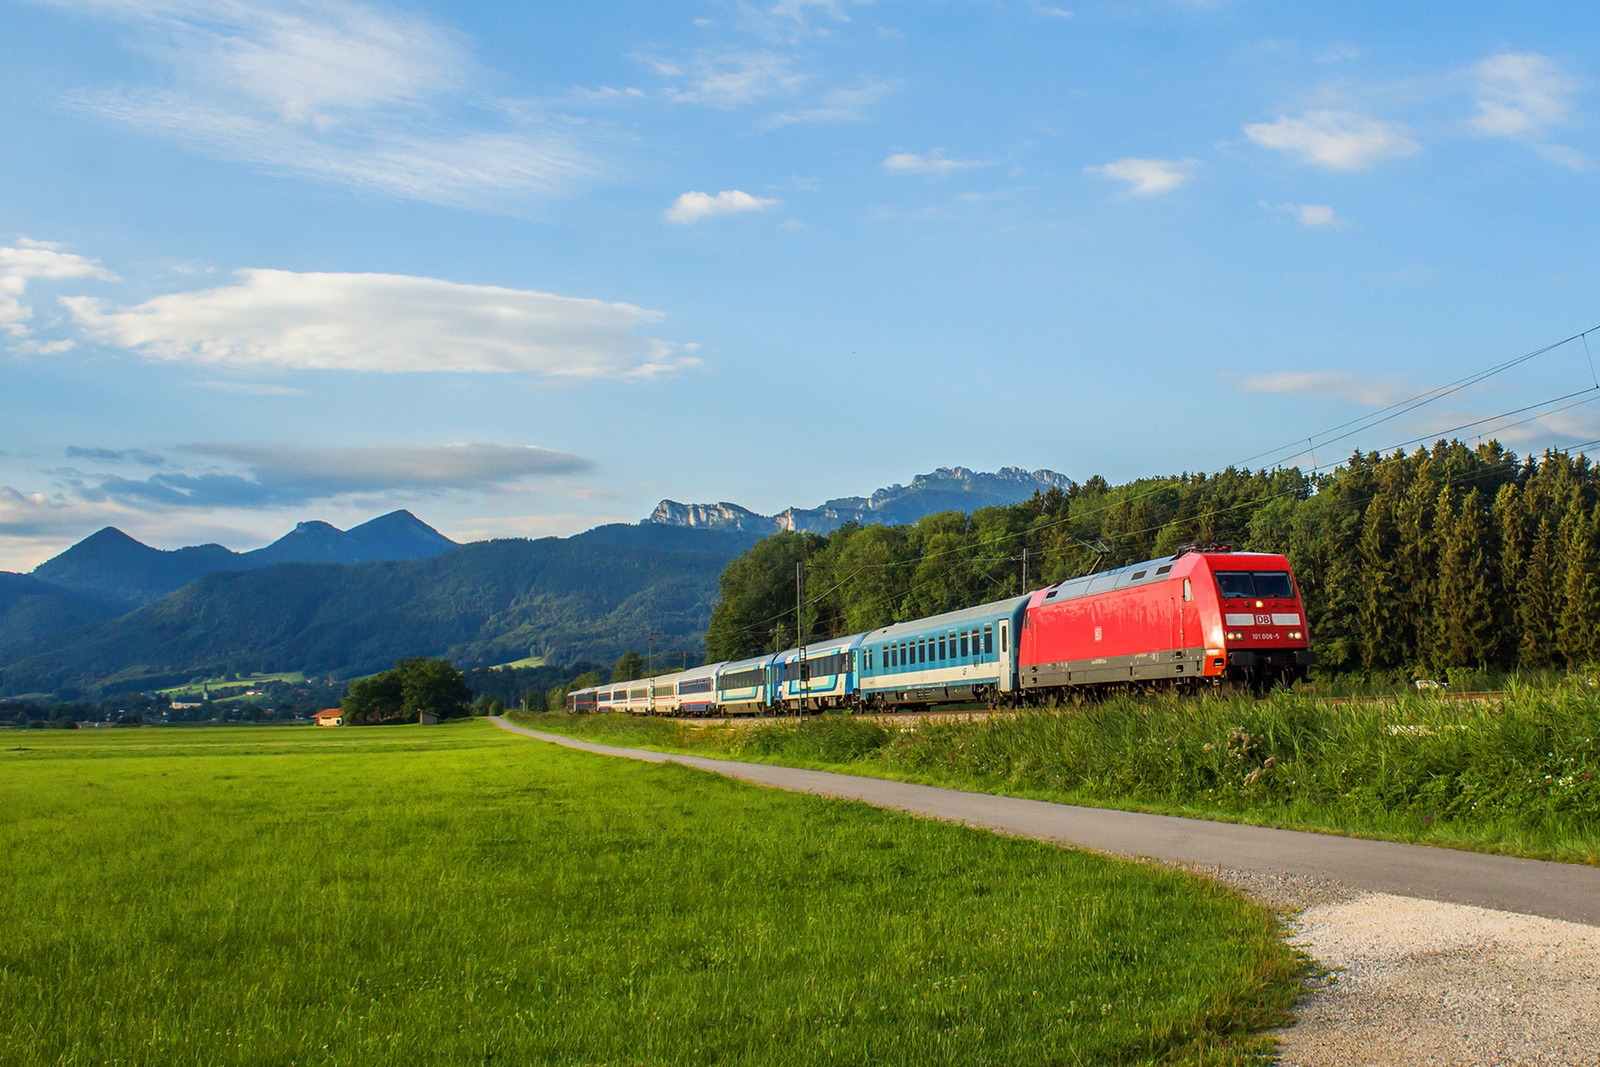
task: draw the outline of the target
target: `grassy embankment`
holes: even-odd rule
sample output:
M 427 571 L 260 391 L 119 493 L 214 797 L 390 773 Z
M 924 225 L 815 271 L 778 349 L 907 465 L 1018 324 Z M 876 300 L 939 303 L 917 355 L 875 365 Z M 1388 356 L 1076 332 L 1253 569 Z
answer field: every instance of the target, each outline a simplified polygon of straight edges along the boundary
M 1201 879 L 855 805 L 766 790 L 691 771 L 574 753 L 504 734 L 480 720 L 432 727 L 91 732 L 17 735 L 0 759 L 0 1062 L 73 1064 L 458 1063 L 1233 1063 L 1250 1061 L 1293 998 L 1298 964 L 1269 915 Z
M 1427 695 L 1343 704 L 1288 693 L 1268 699 L 1113 699 L 1081 709 L 1030 712 L 971 723 L 923 723 L 905 729 L 831 715 L 793 724 L 698 726 L 624 716 L 516 716 L 520 722 L 597 741 L 822 768 L 1076 803 L 1361 835 L 1587 863 L 1600 863 L 1600 696 L 1580 678 L 1561 686 L 1515 691 L 1503 700 L 1464 703 Z

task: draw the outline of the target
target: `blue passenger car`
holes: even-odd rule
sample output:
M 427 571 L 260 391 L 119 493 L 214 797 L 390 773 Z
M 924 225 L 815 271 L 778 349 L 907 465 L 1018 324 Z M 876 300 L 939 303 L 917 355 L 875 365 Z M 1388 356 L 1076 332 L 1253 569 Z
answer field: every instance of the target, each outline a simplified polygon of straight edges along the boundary
M 775 686 L 770 668 L 776 657 L 770 653 L 763 656 L 721 664 L 716 676 L 716 710 L 730 714 L 757 714 L 766 712 L 772 707 Z
M 791 649 L 779 654 L 773 664 L 776 686 L 776 703 L 788 708 L 811 710 L 851 706 L 856 702 L 858 650 L 864 634 L 856 634 L 807 645 L 805 652 L 805 670 L 802 676 L 799 649 Z
M 1009 701 L 1017 686 L 1017 638 L 1028 597 L 1023 596 L 883 628 L 864 635 L 859 646 L 858 686 L 861 701 L 870 707 L 983 701 L 992 705 Z

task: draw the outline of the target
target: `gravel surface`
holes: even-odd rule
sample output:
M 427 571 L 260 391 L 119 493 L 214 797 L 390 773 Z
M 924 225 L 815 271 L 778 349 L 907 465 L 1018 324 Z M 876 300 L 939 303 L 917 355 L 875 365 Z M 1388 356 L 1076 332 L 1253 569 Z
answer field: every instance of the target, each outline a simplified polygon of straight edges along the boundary
M 1600 928 L 1495 910 L 1362 891 L 1321 879 L 1212 868 L 1201 871 L 1290 916 L 1293 942 L 1307 951 L 1322 971 L 1297 1009 L 1297 1022 L 1280 1034 L 1279 1063 L 1285 1067 L 1327 1067 L 1368 1064 L 1466 1067 L 1516 1065 L 1600 1067 Z

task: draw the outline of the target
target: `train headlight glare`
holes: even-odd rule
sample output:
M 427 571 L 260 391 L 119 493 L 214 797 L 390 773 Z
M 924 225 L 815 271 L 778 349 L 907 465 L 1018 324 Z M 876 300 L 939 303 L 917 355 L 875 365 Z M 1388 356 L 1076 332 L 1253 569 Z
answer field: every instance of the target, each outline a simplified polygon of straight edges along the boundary
M 1291 630 L 1287 632 L 1287 637 L 1292 640 L 1299 640 L 1303 639 L 1303 632 L 1298 630 Z
M 1242 632 L 1237 632 L 1231 631 L 1226 633 L 1226 638 L 1229 640 L 1242 640 L 1243 636 Z

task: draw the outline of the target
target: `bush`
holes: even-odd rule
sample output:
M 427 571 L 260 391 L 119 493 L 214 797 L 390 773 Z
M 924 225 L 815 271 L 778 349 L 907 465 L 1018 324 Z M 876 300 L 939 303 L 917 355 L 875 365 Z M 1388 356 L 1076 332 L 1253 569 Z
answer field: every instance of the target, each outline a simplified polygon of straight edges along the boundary
M 340 702 L 345 724 L 363 725 L 393 722 L 416 722 L 423 711 L 431 712 L 441 718 L 464 717 L 470 714 L 473 692 L 465 683 L 462 673 L 446 660 L 416 657 L 401 660 L 389 671 L 353 682 L 347 696 Z

